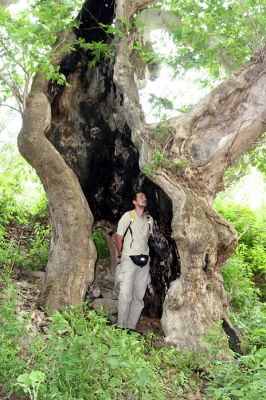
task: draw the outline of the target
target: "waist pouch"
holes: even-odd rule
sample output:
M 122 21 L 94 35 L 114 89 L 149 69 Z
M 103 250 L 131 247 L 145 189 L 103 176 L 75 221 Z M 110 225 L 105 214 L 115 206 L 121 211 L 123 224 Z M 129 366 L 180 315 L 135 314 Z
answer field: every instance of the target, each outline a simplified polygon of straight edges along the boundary
M 138 255 L 130 256 L 130 257 L 134 264 L 138 266 L 143 267 L 148 263 L 149 257 L 150 256 L 146 255 L 140 254 L 142 255 Z

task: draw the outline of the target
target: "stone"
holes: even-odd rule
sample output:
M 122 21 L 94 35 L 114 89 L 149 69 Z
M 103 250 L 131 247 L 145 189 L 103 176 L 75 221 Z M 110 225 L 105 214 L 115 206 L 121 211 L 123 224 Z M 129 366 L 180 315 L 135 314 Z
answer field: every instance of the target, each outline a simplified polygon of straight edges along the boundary
M 106 308 L 109 312 L 112 312 L 116 310 L 117 308 L 117 300 L 112 299 L 100 298 L 102 299 L 97 299 L 92 303 L 92 307 L 95 309 L 102 307 Z

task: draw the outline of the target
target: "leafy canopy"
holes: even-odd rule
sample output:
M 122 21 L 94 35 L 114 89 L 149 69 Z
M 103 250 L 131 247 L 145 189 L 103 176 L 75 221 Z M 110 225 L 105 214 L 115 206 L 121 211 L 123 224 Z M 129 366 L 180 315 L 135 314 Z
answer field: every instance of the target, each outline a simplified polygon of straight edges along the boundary
M 168 58 L 168 62 L 176 69 L 181 72 L 185 70 L 205 68 L 209 72 L 210 76 L 220 79 L 231 73 L 242 65 L 263 48 L 265 44 L 266 30 L 265 25 L 266 3 L 259 0 L 210 0 L 206 1 L 196 0 L 166 0 L 158 3 L 155 7 L 160 7 L 166 9 L 176 16 L 178 22 L 172 27 L 172 33 L 176 46 L 176 52 Z
M 58 84 L 65 84 L 66 80 L 63 74 L 60 73 L 59 67 L 55 67 L 52 62 L 53 50 L 56 46 L 58 33 L 72 28 L 77 25 L 76 15 L 82 4 L 82 0 L 60 0 L 56 1 L 50 0 L 38 0 L 32 2 L 29 8 L 21 12 L 16 16 L 12 16 L 8 10 L 0 6 L 0 63 L 1 67 L 0 78 L 1 83 L 0 92 L 0 104 L 2 105 L 9 101 L 10 97 L 14 98 L 16 102 L 16 107 L 19 112 L 22 112 L 26 101 L 32 76 L 38 71 L 44 72 L 48 79 L 55 79 Z
M 150 45 L 146 48 L 138 36 L 133 46 L 134 50 L 138 52 L 141 59 L 150 64 L 159 62 L 168 64 L 172 67 L 174 76 L 182 76 L 187 70 L 205 71 L 200 81 L 202 85 L 213 85 L 213 79 L 218 80 L 223 79 L 239 68 L 262 49 L 265 44 L 266 30 L 264 20 L 266 13 L 266 3 L 259 0 L 210 0 L 206 1 L 196 0 L 164 0 L 156 3 L 153 7 L 167 11 L 175 17 L 173 25 L 169 28 L 176 48 L 167 55 L 156 54 Z M 32 0 L 27 9 L 14 16 L 6 9 L 0 6 L 0 107 L 8 105 L 14 108 L 22 114 L 28 95 L 32 77 L 39 70 L 46 75 L 47 79 L 54 80 L 61 85 L 67 84 L 66 78 L 60 70 L 60 66 L 53 65 L 52 59 L 54 52 L 57 47 L 58 34 L 78 26 L 77 14 L 83 4 L 83 0 Z M 241 158 L 237 166 L 228 172 L 227 177 L 228 183 L 248 172 L 249 165 L 255 166 L 265 173 L 265 146 L 263 140 L 259 146 L 255 147 L 246 155 Z M 77 45 L 85 51 L 90 52 L 91 58 L 89 64 L 93 68 L 102 57 L 112 58 L 113 54 L 113 45 L 101 42 L 86 43 L 83 39 L 79 39 L 73 46 L 65 45 L 62 50 L 72 52 Z M 174 107 L 169 99 L 154 96 L 150 99 L 158 109 L 158 114 L 164 115 L 164 111 Z M 125 33 L 115 27 L 99 23 L 100 27 L 107 32 L 110 42 L 114 36 L 119 39 Z M 141 35 L 144 29 L 137 19 L 132 22 L 126 21 L 121 21 L 127 33 L 137 29 Z

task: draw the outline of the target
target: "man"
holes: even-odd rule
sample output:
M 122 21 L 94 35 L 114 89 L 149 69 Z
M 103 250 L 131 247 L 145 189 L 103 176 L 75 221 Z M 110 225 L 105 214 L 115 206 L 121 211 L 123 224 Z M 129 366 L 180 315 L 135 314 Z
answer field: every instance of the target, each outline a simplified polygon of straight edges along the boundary
M 118 299 L 118 315 L 117 326 L 122 328 L 135 329 L 144 305 L 143 299 L 147 286 L 150 281 L 149 268 L 150 270 L 150 262 L 148 241 L 149 237 L 152 233 L 153 225 L 153 219 L 144 212 L 147 205 L 147 199 L 144 193 L 138 191 L 134 197 L 133 202 L 135 210 L 125 213 L 121 218 L 118 223 L 116 238 L 116 244 L 118 251 L 118 257 L 122 259 L 117 268 L 119 268 L 120 283 Z

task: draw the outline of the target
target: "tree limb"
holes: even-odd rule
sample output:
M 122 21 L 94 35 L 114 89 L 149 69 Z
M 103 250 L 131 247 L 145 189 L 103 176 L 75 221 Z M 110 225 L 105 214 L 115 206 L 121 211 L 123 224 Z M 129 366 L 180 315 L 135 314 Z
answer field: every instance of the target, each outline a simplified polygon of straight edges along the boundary
M 14 107 L 7 104 L 0 104 L 0 107 L 7 107 L 17 112 L 22 116 L 23 113 L 18 109 Z
M 17 86 L 12 82 L 10 82 L 0 71 L 0 81 L 2 80 L 3 83 L 8 87 L 15 98 L 18 104 L 19 109 L 21 114 L 23 112 L 22 105 L 23 102 L 19 91 L 17 90 Z
M 135 13 L 140 11 L 149 6 L 157 2 L 157 0 L 128 0 L 126 3 L 126 12 L 125 16 L 129 21 Z
M 175 131 L 173 144 L 170 151 L 177 156 L 181 154 L 185 155 L 190 164 L 190 168 L 197 171 L 197 184 L 199 176 L 206 176 L 201 184 L 211 191 L 216 192 L 225 170 L 244 152 L 251 146 L 266 129 L 266 74 L 264 57 L 266 48 L 263 53 L 218 86 L 195 106 L 192 111 L 184 116 L 173 118 L 167 122 L 168 130 Z

